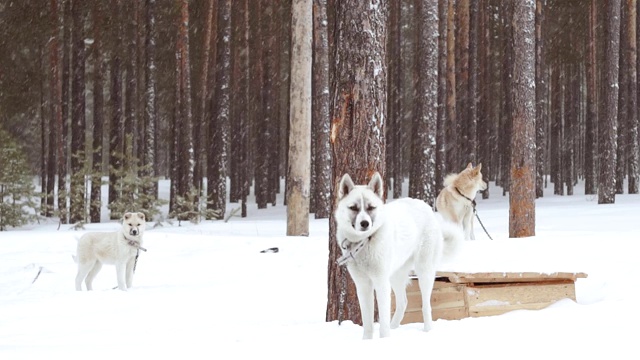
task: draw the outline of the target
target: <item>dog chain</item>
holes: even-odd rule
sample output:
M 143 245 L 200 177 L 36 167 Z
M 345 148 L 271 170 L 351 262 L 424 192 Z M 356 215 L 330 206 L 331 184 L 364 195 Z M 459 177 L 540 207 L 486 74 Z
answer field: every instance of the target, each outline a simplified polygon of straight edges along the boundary
M 370 237 L 365 240 L 363 240 L 356 244 L 354 248 L 345 253 L 339 258 L 337 260 L 337 264 L 340 266 L 344 265 L 349 261 L 352 259 L 355 260 L 355 255 L 357 255 L 364 247 L 370 239 Z M 348 240 L 344 239 L 343 244 L 348 241 Z M 343 245 L 342 245 L 343 250 L 344 249 L 348 249 Z
M 147 249 L 142 247 L 137 241 L 132 240 L 128 240 L 128 244 L 133 247 L 136 248 L 145 252 L 147 251 Z

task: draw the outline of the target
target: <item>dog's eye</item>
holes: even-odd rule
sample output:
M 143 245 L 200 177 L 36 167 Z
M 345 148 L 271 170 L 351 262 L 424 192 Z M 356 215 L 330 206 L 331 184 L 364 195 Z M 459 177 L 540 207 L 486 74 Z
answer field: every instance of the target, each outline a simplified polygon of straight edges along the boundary
M 367 211 L 372 211 L 376 209 L 376 207 L 372 205 L 368 205 L 367 207 Z
M 350 208 L 349 209 L 353 211 L 357 211 L 355 212 L 359 211 L 359 209 L 357 205 L 352 205 L 348 207 Z

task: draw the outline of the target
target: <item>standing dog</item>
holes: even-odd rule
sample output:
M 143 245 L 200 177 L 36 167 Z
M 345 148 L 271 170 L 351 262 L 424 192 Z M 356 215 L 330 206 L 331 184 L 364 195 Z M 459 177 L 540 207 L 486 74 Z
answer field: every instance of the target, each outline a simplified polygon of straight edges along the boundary
M 84 279 L 87 290 L 92 290 L 92 281 L 100 270 L 103 264 L 114 264 L 116 268 L 118 288 L 125 291 L 132 286 L 135 259 L 139 249 L 142 249 L 142 237 L 146 226 L 145 215 L 139 212 L 133 213 L 128 212 L 123 215 L 121 230 L 116 232 L 100 232 L 86 233 L 78 240 L 77 249 L 77 254 L 74 258 L 78 264 L 78 270 L 75 282 L 76 290 L 82 291 L 81 283 Z
M 477 192 L 487 188 L 487 183 L 483 181 L 481 172 L 482 164 L 474 168 L 470 162 L 464 170 L 457 174 L 450 174 L 445 177 L 444 182 L 444 187 L 439 194 L 436 200 L 436 209 L 444 218 L 449 220 L 462 226 L 465 236 L 465 240 L 475 240 L 473 227 L 474 221 L 473 217 L 475 209 L 475 197 Z
M 389 336 L 391 328 L 397 328 L 400 324 L 407 306 L 406 287 L 409 281 L 409 273 L 413 269 L 418 277 L 422 296 L 422 306 L 425 331 L 430 331 L 432 324 L 432 317 L 430 300 L 435 278 L 437 264 L 444 252 L 449 252 L 464 239 L 462 232 L 456 225 L 444 221 L 432 211 L 431 207 L 421 200 L 406 198 L 396 200 L 384 205 L 383 196 L 383 180 L 376 172 L 368 185 L 355 185 L 349 175 L 345 174 L 339 183 L 337 208 L 334 214 L 337 226 L 337 242 L 342 249 L 343 255 L 338 262 L 347 264 L 348 270 L 355 283 L 363 320 L 364 339 L 373 338 L 374 306 L 374 289 L 378 307 L 381 338 Z M 391 289 L 396 295 L 396 310 L 392 320 L 390 319 Z

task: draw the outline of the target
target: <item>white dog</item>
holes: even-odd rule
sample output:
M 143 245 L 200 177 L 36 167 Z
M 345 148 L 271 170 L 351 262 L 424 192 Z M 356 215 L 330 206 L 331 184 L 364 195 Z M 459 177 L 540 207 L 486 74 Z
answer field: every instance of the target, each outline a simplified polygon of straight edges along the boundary
M 364 339 L 373 338 L 374 306 L 374 289 L 378 307 L 381 338 L 389 336 L 391 328 L 397 328 L 400 324 L 407 306 L 406 287 L 409 281 L 409 272 L 414 270 L 419 280 L 422 298 L 422 307 L 425 331 L 430 331 L 432 324 L 432 317 L 430 300 L 435 278 L 437 265 L 444 253 L 454 253 L 456 246 L 464 239 L 460 228 L 454 224 L 445 221 L 434 213 L 429 205 L 420 200 L 408 198 L 399 199 L 384 205 L 383 198 L 383 180 L 376 172 L 368 185 L 355 185 L 349 175 L 345 174 L 340 182 L 338 192 L 338 204 L 334 215 L 337 226 L 337 240 L 344 253 L 338 262 L 347 264 L 348 270 L 355 283 L 363 320 Z M 391 289 L 396 295 L 396 310 L 392 320 L 390 319 Z
M 78 270 L 75 282 L 76 290 L 82 291 L 81 281 L 85 280 L 87 290 L 92 290 L 92 283 L 103 264 L 115 264 L 117 275 L 118 289 L 126 291 L 132 284 L 135 260 L 139 250 L 147 251 L 142 246 L 142 239 L 146 224 L 144 213 L 136 213 L 125 213 L 122 219 L 122 230 L 115 232 L 100 232 L 86 233 L 78 240 L 77 249 L 77 256 L 73 258 L 78 264 Z
M 444 182 L 444 187 L 439 194 L 436 200 L 436 210 L 446 219 L 458 224 L 463 228 L 466 240 L 475 240 L 473 226 L 474 222 L 473 218 L 476 204 L 475 199 L 476 193 L 481 190 L 486 190 L 488 184 L 483 181 L 481 170 L 483 165 L 481 164 L 474 168 L 470 162 L 464 170 L 457 174 L 450 174 L 445 177 Z

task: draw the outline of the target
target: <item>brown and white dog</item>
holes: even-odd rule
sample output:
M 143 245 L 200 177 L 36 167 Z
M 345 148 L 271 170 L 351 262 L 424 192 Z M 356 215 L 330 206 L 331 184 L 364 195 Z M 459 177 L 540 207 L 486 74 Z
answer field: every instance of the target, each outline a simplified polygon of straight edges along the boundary
M 487 189 L 487 183 L 483 181 L 481 172 L 482 164 L 474 168 L 470 162 L 467 167 L 458 174 L 450 174 L 445 177 L 444 182 L 444 187 L 439 194 L 436 200 L 436 209 L 445 219 L 458 224 L 463 228 L 465 236 L 465 240 L 475 240 L 474 230 L 473 229 L 476 192 Z

